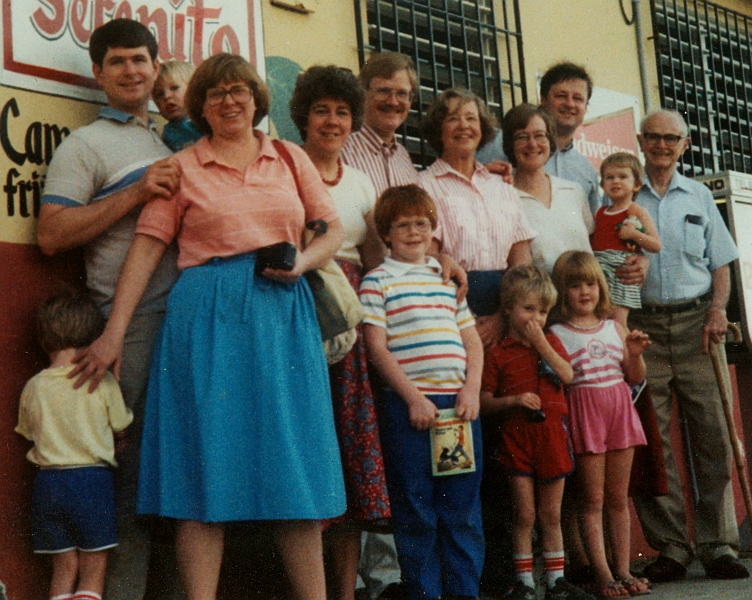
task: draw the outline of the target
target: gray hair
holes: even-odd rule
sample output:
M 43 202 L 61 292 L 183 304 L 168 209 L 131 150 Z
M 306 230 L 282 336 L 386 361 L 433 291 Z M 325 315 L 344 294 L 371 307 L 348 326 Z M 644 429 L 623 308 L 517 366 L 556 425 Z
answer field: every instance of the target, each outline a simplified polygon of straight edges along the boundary
M 666 109 L 655 109 L 646 114 L 641 121 L 640 126 L 640 132 L 644 134 L 646 124 L 657 116 L 667 116 L 673 118 L 681 127 L 682 133 L 682 137 L 686 137 L 689 133 L 688 126 L 682 114 L 676 110 Z

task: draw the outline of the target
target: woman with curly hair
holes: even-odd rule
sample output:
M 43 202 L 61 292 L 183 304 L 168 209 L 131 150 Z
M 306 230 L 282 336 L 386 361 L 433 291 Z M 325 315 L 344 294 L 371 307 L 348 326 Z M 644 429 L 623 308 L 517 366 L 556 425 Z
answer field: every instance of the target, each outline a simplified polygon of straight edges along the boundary
M 335 203 L 346 238 L 334 256 L 355 289 L 359 289 L 362 272 L 376 267 L 382 262 L 385 251 L 376 232 L 373 217 L 375 191 L 369 176 L 342 163 L 340 152 L 351 132 L 359 129 L 363 121 L 364 94 L 356 78 L 349 70 L 331 66 L 313 66 L 299 76 L 290 104 L 291 116 L 304 141 L 303 148 L 317 168 Z M 342 458 L 348 509 L 344 517 L 325 521 L 331 543 L 333 580 L 329 586 L 331 597 L 341 600 L 354 600 L 362 530 L 383 523 L 390 514 L 374 400 L 369 381 L 362 332 L 359 325 L 356 344 L 343 359 L 330 367 L 329 371 L 336 426 Z

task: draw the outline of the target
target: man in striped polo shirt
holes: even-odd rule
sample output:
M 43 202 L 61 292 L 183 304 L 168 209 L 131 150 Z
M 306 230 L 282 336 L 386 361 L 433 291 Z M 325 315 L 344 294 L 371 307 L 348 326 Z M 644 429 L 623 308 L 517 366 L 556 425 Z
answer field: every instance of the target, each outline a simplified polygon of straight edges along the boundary
M 109 315 L 119 273 L 131 243 L 141 207 L 154 197 L 171 197 L 179 184 L 180 170 L 167 158 L 172 153 L 164 144 L 148 114 L 148 103 L 158 70 L 156 39 L 144 25 L 129 19 L 116 19 L 98 28 L 91 36 L 89 50 L 94 76 L 107 97 L 108 106 L 102 108 L 95 122 L 72 133 L 56 151 L 48 170 L 37 232 L 39 246 L 45 254 L 52 255 L 77 247 L 85 247 L 87 283 L 90 293 L 105 315 Z M 125 401 L 136 417 L 128 432 L 128 447 L 118 458 L 119 467 L 116 473 L 116 497 L 120 543 L 109 562 L 104 596 L 108 600 L 140 600 L 145 593 L 148 568 L 151 531 L 135 518 L 136 491 L 139 465 L 140 439 L 147 383 L 154 341 L 162 321 L 168 294 L 177 277 L 177 249 L 173 246 L 165 253 L 129 326 L 120 367 L 120 383 Z M 77 386 L 90 374 L 85 370 Z M 89 389 L 95 388 L 99 381 L 93 379 Z

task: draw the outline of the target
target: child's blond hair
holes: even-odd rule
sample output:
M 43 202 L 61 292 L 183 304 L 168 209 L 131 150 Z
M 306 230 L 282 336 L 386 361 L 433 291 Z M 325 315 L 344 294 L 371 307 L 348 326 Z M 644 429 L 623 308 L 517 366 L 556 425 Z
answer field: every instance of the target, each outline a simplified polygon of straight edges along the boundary
M 170 77 L 178 83 L 187 84 L 195 70 L 195 66 L 193 64 L 182 61 L 172 60 L 166 62 L 160 63 L 159 70 L 156 81 L 158 82 L 166 77 Z
M 608 318 L 613 310 L 605 276 L 599 263 L 592 254 L 582 251 L 567 251 L 558 258 L 554 265 L 552 276 L 553 282 L 558 292 L 558 300 L 554 308 L 554 319 L 564 321 L 570 318 L 572 313 L 567 301 L 567 289 L 582 282 L 590 283 L 597 282 L 599 289 L 599 299 L 594 312 L 597 317 L 603 319 Z
M 502 310 L 512 310 L 523 297 L 529 294 L 535 294 L 544 309 L 549 310 L 553 307 L 557 299 L 557 290 L 548 274 L 538 267 L 530 265 L 526 266 L 513 267 L 506 272 L 502 280 L 500 291 L 500 303 Z
M 605 172 L 608 167 L 627 168 L 631 170 L 637 186 L 641 188 L 643 181 L 643 168 L 638 158 L 630 153 L 624 152 L 619 152 L 610 155 L 604 159 L 601 164 L 600 171 L 601 179 L 605 178 Z M 633 194 L 633 201 L 638 196 L 639 190 Z

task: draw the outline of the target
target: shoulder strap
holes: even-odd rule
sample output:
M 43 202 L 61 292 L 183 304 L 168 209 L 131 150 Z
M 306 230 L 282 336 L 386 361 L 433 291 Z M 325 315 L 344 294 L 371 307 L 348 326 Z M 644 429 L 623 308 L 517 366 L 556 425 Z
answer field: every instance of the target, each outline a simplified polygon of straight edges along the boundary
M 284 162 L 286 163 L 292 174 L 295 182 L 299 198 L 302 198 L 301 194 L 300 185 L 296 168 L 292 157 L 289 151 L 281 140 L 273 138 L 272 143 L 278 153 Z

